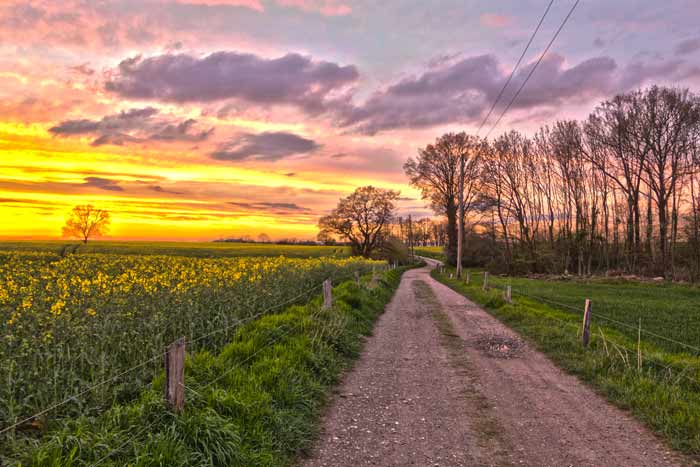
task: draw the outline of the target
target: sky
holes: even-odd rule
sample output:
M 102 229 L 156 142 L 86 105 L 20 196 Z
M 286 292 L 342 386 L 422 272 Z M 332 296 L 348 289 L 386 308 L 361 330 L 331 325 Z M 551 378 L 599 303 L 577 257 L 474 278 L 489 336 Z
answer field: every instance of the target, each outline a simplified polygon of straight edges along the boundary
M 0 9 L 0 239 L 58 239 L 67 214 L 75 204 L 92 204 L 112 212 L 111 239 L 202 240 L 265 233 L 273 238 L 314 239 L 318 220 L 358 186 L 372 185 L 401 191 L 399 214 L 431 215 L 417 191 L 408 186 L 402 165 L 445 131 L 477 131 L 550 1 L 546 0 L 385 0 L 1 0 Z M 528 133 L 559 118 L 583 118 L 601 101 L 618 93 L 654 84 L 700 88 L 700 3 L 696 0 L 582 0 L 559 36 L 491 137 L 513 128 Z M 529 72 L 575 1 L 556 0 L 491 118 L 480 133 L 483 137 Z

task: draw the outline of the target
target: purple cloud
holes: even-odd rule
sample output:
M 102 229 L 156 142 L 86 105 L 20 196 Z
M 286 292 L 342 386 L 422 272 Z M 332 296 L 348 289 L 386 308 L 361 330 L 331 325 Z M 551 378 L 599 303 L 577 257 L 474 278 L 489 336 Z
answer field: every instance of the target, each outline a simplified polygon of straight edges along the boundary
M 207 130 L 196 131 L 194 128 L 196 124 L 196 120 L 192 119 L 188 119 L 178 124 L 168 124 L 149 137 L 148 139 L 166 141 L 188 141 L 197 142 L 205 140 L 215 131 L 213 127 Z
M 92 120 L 84 119 L 64 121 L 48 130 L 55 135 L 77 135 L 93 133 L 97 132 L 108 133 L 131 130 L 142 126 L 149 119 L 159 111 L 151 106 L 144 108 L 137 108 L 106 116 L 99 120 Z
M 104 178 L 96 177 L 87 177 L 83 180 L 85 180 L 84 186 L 93 187 L 103 190 L 110 191 L 125 191 L 119 184 L 113 180 Z
M 150 190 L 160 193 L 169 194 L 180 195 L 184 194 L 184 192 L 166 189 L 159 185 L 148 186 Z
M 99 120 L 81 119 L 64 121 L 48 130 L 53 134 L 59 136 L 95 135 L 92 146 L 111 145 L 123 145 L 127 143 L 135 143 L 147 141 L 176 141 L 197 142 L 205 140 L 213 133 L 214 129 L 200 130 L 196 129 L 196 120 L 190 119 L 180 122 L 176 122 L 170 117 L 155 118 L 160 111 L 152 107 L 136 108 L 105 116 Z
M 149 99 L 168 102 L 209 102 L 230 99 L 235 99 L 254 104 L 284 104 L 296 106 L 311 114 L 322 112 L 334 98 L 332 94 L 357 80 L 359 74 L 354 66 L 341 66 L 332 62 L 319 61 L 297 54 L 290 54 L 274 59 L 265 59 L 252 54 L 232 52 L 218 52 L 202 57 L 196 57 L 185 54 L 168 54 L 145 58 L 139 56 L 123 60 L 112 78 L 105 86 L 107 90 L 129 99 Z
M 211 153 L 211 157 L 218 160 L 231 161 L 258 160 L 275 161 L 298 154 L 310 153 L 321 147 L 314 141 L 291 133 L 281 132 L 264 132 L 259 134 L 245 134 L 226 143 L 221 144 L 217 150 Z
M 108 133 L 99 136 L 93 140 L 90 144 L 95 147 L 106 145 L 111 145 L 122 146 L 128 143 L 137 143 L 143 140 L 124 133 Z
M 419 75 L 406 78 L 373 94 L 361 105 L 347 105 L 338 109 L 337 125 L 360 133 L 375 134 L 381 131 L 402 128 L 416 128 L 455 123 L 478 124 L 485 115 L 508 76 L 508 70 L 500 65 L 493 55 L 482 55 L 439 64 Z M 650 80 L 683 79 L 700 74 L 697 69 L 680 60 L 649 63 L 639 62 L 620 68 L 612 58 L 603 56 L 589 59 L 572 66 L 568 65 L 563 56 L 552 53 L 544 58 L 511 109 L 540 111 L 557 107 L 567 103 L 580 103 L 637 87 Z M 530 63 L 518 71 L 495 110 L 500 110 L 508 103 L 534 65 Z
M 263 210 L 277 214 L 279 214 L 310 213 L 311 209 L 293 203 L 277 202 L 229 202 L 228 204 L 240 209 L 248 211 L 259 211 Z
M 678 44 L 675 49 L 675 55 L 685 55 L 693 53 L 700 50 L 700 38 L 692 38 L 683 41 Z
M 489 54 L 460 60 L 426 72 L 419 76 L 407 78 L 383 90 L 376 92 L 362 105 L 350 108 L 341 115 L 340 126 L 356 126 L 359 131 L 372 134 L 382 130 L 404 127 L 426 127 L 456 121 L 474 120 L 480 116 L 488 98 L 497 94 L 502 75 L 495 58 Z

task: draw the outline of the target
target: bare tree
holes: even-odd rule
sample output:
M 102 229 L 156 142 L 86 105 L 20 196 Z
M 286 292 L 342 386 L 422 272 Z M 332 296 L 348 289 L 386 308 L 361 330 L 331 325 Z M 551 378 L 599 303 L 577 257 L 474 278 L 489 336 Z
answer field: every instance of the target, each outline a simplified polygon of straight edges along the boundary
M 671 89 L 654 86 L 643 93 L 635 95 L 635 104 L 637 108 L 638 123 L 634 136 L 641 141 L 637 144 L 646 148 L 648 155 L 645 170 L 647 177 L 646 181 L 656 204 L 658 218 L 660 262 L 658 271 L 665 275 L 673 265 L 669 253 L 669 222 L 674 238 L 677 228 L 677 188 L 680 180 L 689 174 L 692 166 L 691 151 L 695 129 L 700 123 L 700 108 L 697 104 L 697 99 L 686 90 Z
M 105 235 L 108 231 L 110 224 L 110 216 L 108 211 L 96 208 L 89 204 L 75 206 L 68 217 L 62 230 L 64 236 L 78 238 L 86 244 L 90 238 Z
M 423 199 L 429 201 L 433 210 L 447 218 L 447 245 L 446 250 L 448 263 L 458 265 L 458 275 L 461 268 L 461 256 L 465 217 L 468 213 L 478 192 L 477 188 L 480 182 L 478 175 L 481 146 L 483 142 L 476 137 L 463 133 L 448 133 L 436 139 L 435 143 L 427 145 L 424 149 L 419 149 L 418 157 L 409 159 L 403 167 L 409 178 L 411 185 L 421 190 Z
M 588 154 L 589 160 L 624 193 L 627 203 L 627 231 L 626 240 L 628 268 L 633 271 L 637 270 L 639 259 L 641 238 L 640 229 L 640 190 L 648 152 L 645 146 L 639 146 L 640 140 L 633 137 L 636 132 L 634 128 L 639 119 L 636 114 L 635 95 L 618 95 L 611 100 L 603 103 L 590 115 L 585 127 L 589 143 L 594 150 Z
M 410 158 L 404 165 L 404 170 L 408 176 L 411 185 L 421 190 L 423 200 L 429 201 L 432 208 L 437 214 L 447 216 L 447 240 L 446 251 L 447 263 L 456 264 L 456 236 L 458 184 L 458 171 L 459 159 L 456 154 L 452 152 L 451 135 L 445 135 L 436 139 L 435 144 L 430 144 L 418 151 L 417 159 Z
M 486 151 L 485 147 L 486 143 L 475 136 L 468 135 L 464 133 L 459 133 L 454 136 L 453 144 L 459 158 L 458 193 L 458 224 L 456 270 L 456 276 L 461 278 L 464 248 L 465 228 L 466 218 L 474 204 L 481 184 L 481 155 Z
M 377 188 L 371 186 L 359 187 L 349 196 L 340 200 L 337 207 L 328 215 L 323 217 L 319 220 L 319 238 L 326 238 L 330 235 L 337 235 L 349 241 L 354 253 L 368 258 L 380 246 L 385 228 L 390 224 L 395 208 L 395 202 L 399 196 L 399 192 Z
M 676 278 L 700 279 L 700 97 L 688 90 L 655 87 L 621 94 L 601 103 L 584 122 L 560 121 L 542 128 L 531 138 L 514 131 L 507 132 L 481 148 L 478 183 L 468 186 L 473 179 L 468 170 L 470 151 L 479 142 L 464 134 L 446 134 L 419 151 L 418 157 L 407 162 L 404 167 L 412 185 L 418 187 L 438 215 L 446 215 L 446 226 L 432 224 L 433 237 L 447 236 L 447 262 L 459 266 L 467 237 L 471 243 L 465 250 L 471 261 L 513 272 L 576 272 L 580 275 L 589 275 L 601 270 L 611 273 L 653 274 Z M 471 221 L 470 235 L 465 235 L 466 217 Z M 486 215 L 474 216 L 479 211 Z

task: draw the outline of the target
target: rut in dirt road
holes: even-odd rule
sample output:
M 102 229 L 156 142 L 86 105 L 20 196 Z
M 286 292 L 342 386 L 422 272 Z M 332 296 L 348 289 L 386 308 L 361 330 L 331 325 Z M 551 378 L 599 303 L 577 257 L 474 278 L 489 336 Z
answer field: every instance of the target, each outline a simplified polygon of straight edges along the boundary
M 309 458 L 300 463 L 306 466 L 347 466 L 364 465 L 397 466 L 528 465 L 537 466 L 600 465 L 660 466 L 685 464 L 683 458 L 671 452 L 639 423 L 609 404 L 573 377 L 565 374 L 540 353 L 532 349 L 517 335 L 470 301 L 429 277 L 430 267 L 406 271 L 394 297 L 379 320 L 356 366 L 344 379 L 326 415 L 321 436 Z

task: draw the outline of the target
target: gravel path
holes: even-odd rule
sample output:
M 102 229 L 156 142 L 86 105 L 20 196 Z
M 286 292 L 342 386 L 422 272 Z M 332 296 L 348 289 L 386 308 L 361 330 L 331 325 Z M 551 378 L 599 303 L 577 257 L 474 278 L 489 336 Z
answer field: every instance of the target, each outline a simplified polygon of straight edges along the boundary
M 565 374 L 540 353 L 530 348 L 517 335 L 470 301 L 429 277 L 430 267 L 407 271 L 394 297 L 381 317 L 358 362 L 345 378 L 327 412 L 321 436 L 309 457 L 300 462 L 306 466 L 355 466 L 359 465 L 404 466 L 522 465 L 539 466 L 654 466 L 683 465 L 685 460 L 671 452 L 638 422 L 612 406 L 575 378 Z

